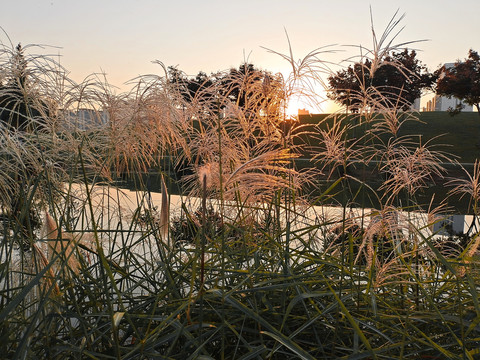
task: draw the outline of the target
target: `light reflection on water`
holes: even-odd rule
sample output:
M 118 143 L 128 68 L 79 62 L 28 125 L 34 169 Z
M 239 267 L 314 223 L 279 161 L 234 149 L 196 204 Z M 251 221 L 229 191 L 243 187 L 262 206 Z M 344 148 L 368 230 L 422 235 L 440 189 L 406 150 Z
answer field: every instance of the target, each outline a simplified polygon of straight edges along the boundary
M 143 203 L 144 208 L 150 207 L 159 211 L 162 201 L 162 195 L 157 192 L 147 193 L 109 187 L 97 186 L 95 193 L 94 204 L 98 205 L 97 212 L 103 216 L 97 220 L 101 228 L 108 229 L 117 228 L 119 223 L 128 228 L 134 212 L 138 210 L 139 204 Z M 426 236 L 447 236 L 453 234 L 467 233 L 472 234 L 480 231 L 480 224 L 479 219 L 472 215 L 437 215 L 435 219 L 429 218 L 425 212 L 413 211 L 398 211 L 394 209 L 388 213 L 395 213 L 396 220 L 401 228 L 408 229 L 407 223 L 412 225 Z M 341 223 L 347 217 L 366 227 L 373 221 L 378 221 L 382 215 L 375 208 L 348 208 L 345 212 L 343 207 L 326 205 L 316 206 L 306 207 L 289 214 L 287 220 L 291 222 L 292 230 L 298 230 L 308 226 L 327 224 L 332 227 L 336 222 Z M 193 212 L 200 206 L 200 199 L 178 195 L 169 195 L 170 207 L 169 214 L 171 219 L 180 215 L 182 211 L 182 205 Z M 91 227 L 90 221 L 87 216 L 77 223 L 77 230 Z M 208 204 L 218 209 L 220 202 L 210 199 Z M 77 185 L 74 189 L 76 196 L 81 197 L 81 187 Z M 235 210 L 235 204 L 226 203 L 227 210 Z M 105 203 L 109 203 L 108 216 L 105 216 Z M 106 199 L 116 199 L 113 204 Z M 281 217 L 287 219 L 285 212 Z
M 92 222 L 89 208 L 85 207 L 78 215 L 71 230 L 81 233 L 87 238 L 91 238 L 94 226 L 99 230 L 99 236 L 105 248 L 112 252 L 117 251 L 120 247 L 135 244 L 130 250 L 143 256 L 148 255 L 155 259 L 155 243 L 158 239 L 143 224 L 131 221 L 140 207 L 144 209 L 161 209 L 162 195 L 156 192 L 147 193 L 104 186 L 96 186 L 91 190 L 93 210 L 95 222 Z M 366 229 L 372 223 L 379 221 L 382 215 L 374 208 L 350 208 L 346 209 L 336 206 L 323 205 L 319 206 L 304 207 L 291 214 L 282 213 L 283 225 L 289 220 L 291 231 L 298 231 L 307 228 L 311 229 L 309 234 L 314 236 L 321 250 L 325 233 L 342 223 L 347 218 Z M 480 220 L 472 215 L 461 215 L 437 216 L 436 222 L 429 218 L 427 214 L 422 212 L 409 212 L 392 210 L 388 216 L 394 216 L 394 221 L 404 233 L 412 230 L 411 225 L 425 236 L 438 238 L 446 237 L 453 234 L 464 234 L 473 235 L 480 230 Z M 169 195 L 170 207 L 169 215 L 170 220 L 181 215 L 183 205 L 193 213 L 200 206 L 200 199 L 196 198 L 177 195 Z M 71 188 L 71 195 L 79 202 L 85 201 L 86 195 L 84 186 L 79 184 L 73 184 Z M 218 209 L 218 201 L 209 200 L 209 205 Z M 40 237 L 40 246 L 46 249 L 46 241 Z M 227 210 L 235 210 L 235 206 L 226 203 Z M 291 247 L 301 246 L 299 242 L 292 241 Z M 2 253 L 0 261 L 5 262 L 6 253 Z M 13 260 L 18 259 L 18 254 L 13 256 Z

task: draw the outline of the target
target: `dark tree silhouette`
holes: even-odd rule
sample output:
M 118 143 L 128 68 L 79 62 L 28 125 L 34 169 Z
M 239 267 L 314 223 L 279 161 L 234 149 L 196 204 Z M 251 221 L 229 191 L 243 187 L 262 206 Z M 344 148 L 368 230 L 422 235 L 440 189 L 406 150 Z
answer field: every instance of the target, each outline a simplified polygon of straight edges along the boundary
M 253 64 L 244 63 L 237 69 L 234 68 L 230 69 L 229 73 L 221 78 L 221 94 L 237 104 L 240 107 L 244 107 L 249 99 L 253 97 L 254 93 L 253 85 L 258 82 L 262 82 L 267 77 L 271 77 L 271 74 L 267 72 L 263 72 L 256 69 Z
M 347 107 L 354 112 L 360 108 L 366 99 L 368 93 L 368 103 L 391 108 L 395 104 L 399 109 L 407 110 L 416 99 L 420 97 L 422 89 L 431 88 L 434 83 L 435 78 L 416 57 L 416 52 L 406 49 L 401 52 L 395 52 L 387 56 L 374 68 L 372 60 L 368 59 L 356 63 L 328 78 L 330 90 L 328 94 L 329 98 Z
M 282 94 L 282 87 L 281 80 L 267 71 L 259 70 L 252 64 L 244 63 L 238 69 L 234 68 L 223 74 L 213 74 L 209 76 L 205 72 L 200 72 L 194 77 L 189 77 L 175 67 L 169 67 L 169 82 L 182 96 L 184 100 L 190 103 L 195 102 L 215 112 L 224 109 L 227 100 L 235 104 L 245 112 L 249 112 L 262 109 L 266 113 L 280 110 L 280 104 L 283 99 Z
M 220 94 L 225 98 L 236 104 L 243 111 L 245 116 L 250 117 L 258 115 L 259 110 L 264 115 L 272 118 L 279 117 L 285 97 L 282 79 L 268 71 L 256 69 L 253 64 L 243 63 L 238 69 L 232 68 L 229 72 L 219 79 L 221 85 L 219 88 Z
M 181 95 L 185 101 L 190 102 L 196 101 L 200 104 L 205 104 L 212 100 L 214 96 L 211 89 L 215 81 L 205 73 L 201 71 L 194 77 L 190 78 L 175 67 L 168 67 L 169 77 L 169 82 Z
M 28 63 L 21 44 L 18 44 L 11 55 L 10 61 L 3 64 L 3 71 L 6 76 L 3 84 L 0 84 L 0 123 L 2 127 L 1 137 L 14 138 L 19 144 L 26 143 L 32 143 L 32 139 L 40 132 L 46 131 L 46 119 L 49 115 L 49 108 L 46 101 L 40 97 L 35 89 L 34 80 L 30 85 L 31 77 L 29 73 Z M 27 249 L 31 247 L 31 240 L 34 236 L 33 229 L 40 225 L 39 218 L 31 203 L 31 185 L 38 173 L 38 167 L 29 155 L 22 158 L 17 167 L 11 169 L 7 175 L 17 186 L 12 186 L 6 199 L 2 199 L 5 210 L 4 215 L 8 216 L 9 226 L 19 231 L 23 238 L 19 245 Z M 7 151 L 4 155 L 7 162 L 15 162 L 19 160 L 11 158 Z
M 7 80 L 6 84 L 0 84 L 0 120 L 4 123 L 18 130 L 25 131 L 31 131 L 38 130 L 45 123 L 44 118 L 48 112 L 48 108 L 47 104 L 32 93 L 28 80 L 28 73 L 27 64 L 21 44 L 18 44 L 12 56 L 11 67 L 11 76 Z
M 461 100 L 468 104 L 476 107 L 480 114 L 480 55 L 475 51 L 470 48 L 468 58 L 463 61 L 458 61 L 452 66 L 443 66 L 434 73 L 438 77 L 436 91 L 437 95 L 446 96 L 452 96 Z
M 285 95 L 282 80 L 279 76 L 273 75 L 267 71 L 256 69 L 254 65 L 246 63 L 236 68 L 232 68 L 225 72 L 213 74 L 209 76 L 203 72 L 199 72 L 195 77 L 189 77 L 175 67 L 168 67 L 168 81 L 172 88 L 181 98 L 183 102 L 180 106 L 193 111 L 185 113 L 192 118 L 192 128 L 214 129 L 218 127 L 217 118 L 227 118 L 223 123 L 228 132 L 241 124 L 244 129 L 248 129 L 250 136 L 247 141 L 252 148 L 262 139 L 269 136 L 276 131 L 275 126 L 279 127 L 282 119 L 281 113 Z M 185 159 L 177 168 L 177 174 L 181 176 L 187 174 L 189 166 L 189 160 Z

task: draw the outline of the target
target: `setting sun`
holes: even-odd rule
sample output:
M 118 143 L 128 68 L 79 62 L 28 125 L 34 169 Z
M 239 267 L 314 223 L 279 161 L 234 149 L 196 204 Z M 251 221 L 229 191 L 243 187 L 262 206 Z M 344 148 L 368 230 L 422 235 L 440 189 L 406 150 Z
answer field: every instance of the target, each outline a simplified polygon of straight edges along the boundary
M 341 107 L 333 101 L 328 99 L 324 90 L 322 89 L 317 89 L 315 95 L 308 96 L 303 94 L 299 95 L 295 95 L 291 96 L 287 103 L 285 114 L 289 117 L 300 115 L 312 114 L 319 113 L 334 113 L 339 111 Z
M 291 99 L 288 102 L 285 113 L 287 117 L 293 117 L 298 115 L 300 110 L 304 110 L 306 112 L 312 113 L 312 106 L 307 100 L 309 99 L 303 98 L 295 97 Z

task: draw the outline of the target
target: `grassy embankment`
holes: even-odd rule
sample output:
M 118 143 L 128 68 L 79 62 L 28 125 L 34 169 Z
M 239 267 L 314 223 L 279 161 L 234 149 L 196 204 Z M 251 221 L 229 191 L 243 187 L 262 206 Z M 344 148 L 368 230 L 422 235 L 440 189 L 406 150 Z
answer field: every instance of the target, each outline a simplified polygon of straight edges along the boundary
M 418 200 L 426 209 L 433 195 L 440 201 L 446 199 L 451 188 L 447 185 L 451 179 L 465 178 L 465 170 L 472 174 L 474 162 L 480 157 L 480 116 L 475 112 L 464 112 L 452 117 L 448 112 L 421 112 L 416 115 L 416 119 L 407 120 L 401 126 L 398 136 L 415 138 L 419 143 L 429 143 L 434 150 L 445 153 L 452 160 L 441 163 L 445 170 L 440 177 L 435 175 L 429 185 L 418 194 Z M 355 124 L 355 126 L 348 130 L 346 138 L 352 139 L 360 137 L 371 127 L 367 125 L 361 125 L 358 115 L 349 115 L 314 114 L 300 116 L 299 123 L 305 126 L 304 131 L 308 132 L 317 126 L 324 129 L 331 127 L 335 120 L 345 123 Z M 347 171 L 351 175 L 359 178 L 373 187 L 381 186 L 383 179 L 379 178 L 378 166 L 373 163 L 359 166 L 352 162 L 348 167 Z M 447 200 L 453 212 L 463 214 L 471 212 L 468 199 L 453 195 Z M 304 159 L 309 158 L 309 151 L 305 151 L 302 158 L 295 161 L 300 168 L 314 166 L 318 166 L 321 161 L 313 163 Z M 306 149 L 315 149 L 319 146 L 315 136 L 308 135 L 302 137 L 302 141 L 310 145 Z M 325 189 L 332 180 L 332 176 L 327 180 L 327 176 L 320 176 L 320 188 Z M 383 141 L 388 140 L 381 134 L 379 138 Z M 365 144 L 358 143 L 355 148 L 359 148 Z M 338 172 L 336 178 L 334 173 L 333 179 L 338 178 Z

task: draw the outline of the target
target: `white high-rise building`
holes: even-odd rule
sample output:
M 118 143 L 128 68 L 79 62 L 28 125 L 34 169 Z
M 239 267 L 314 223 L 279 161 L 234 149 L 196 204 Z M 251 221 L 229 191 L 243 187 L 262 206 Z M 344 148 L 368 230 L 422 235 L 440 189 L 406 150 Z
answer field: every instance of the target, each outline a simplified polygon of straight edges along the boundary
M 435 95 L 434 111 L 446 111 L 450 109 L 454 110 L 459 104 L 463 105 L 462 111 L 473 111 L 473 106 L 467 104 L 461 100 L 458 99 L 454 97 L 436 96 Z
M 80 131 L 97 129 L 105 126 L 108 122 L 108 113 L 105 111 L 97 111 L 90 109 L 81 108 L 74 111 L 69 110 L 65 112 L 65 121 L 63 125 L 70 129 L 81 130 Z
M 436 96 L 432 99 L 433 101 L 433 111 L 442 111 L 455 110 L 458 105 L 462 104 L 463 106 L 462 111 L 473 111 L 473 106 L 467 104 L 461 100 L 456 98 L 452 96 L 451 97 L 441 96 Z M 444 67 L 448 69 L 454 67 L 454 63 L 446 63 Z

